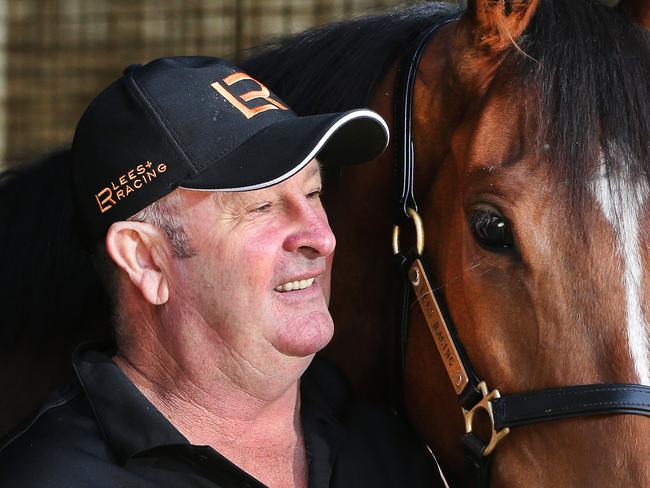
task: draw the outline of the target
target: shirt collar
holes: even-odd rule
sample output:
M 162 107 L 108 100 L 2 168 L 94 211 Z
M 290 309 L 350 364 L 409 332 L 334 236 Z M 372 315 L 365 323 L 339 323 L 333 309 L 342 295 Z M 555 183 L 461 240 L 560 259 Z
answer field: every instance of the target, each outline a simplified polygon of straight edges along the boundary
M 94 349 L 79 348 L 74 354 L 73 363 L 76 374 L 95 415 L 100 429 L 119 463 L 123 465 L 138 453 L 161 446 L 181 445 L 190 446 L 189 442 L 146 398 L 128 378 L 106 352 Z M 309 488 L 328 487 L 336 457 L 344 440 L 345 431 L 337 416 L 342 399 L 332 394 L 330 366 L 316 358 L 301 379 L 301 416 L 304 437 L 309 463 Z
M 330 482 L 337 455 L 345 440 L 345 430 L 338 418 L 344 401 L 340 394 L 343 389 L 339 378 L 332 374 L 330 365 L 316 357 L 301 379 L 301 415 L 305 445 L 309 464 L 309 488 L 326 488 L 330 486 Z
M 100 429 L 113 451 L 119 463 L 123 464 L 136 454 L 145 450 L 165 445 L 189 444 L 187 439 L 154 407 L 111 359 L 106 353 L 91 349 L 87 350 L 79 349 L 74 353 L 73 364 L 76 374 L 94 413 Z

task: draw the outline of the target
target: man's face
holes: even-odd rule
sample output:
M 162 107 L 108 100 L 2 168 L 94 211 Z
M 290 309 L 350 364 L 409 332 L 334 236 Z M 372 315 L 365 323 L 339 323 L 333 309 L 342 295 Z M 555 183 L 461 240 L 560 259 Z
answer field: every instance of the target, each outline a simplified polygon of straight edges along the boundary
M 329 262 L 336 244 L 319 197 L 321 182 L 318 164 L 315 160 L 290 179 L 269 188 L 255 191 L 219 193 L 183 191 L 183 219 L 193 250 L 198 254 L 192 258 L 174 260 L 170 278 L 171 285 L 170 302 L 204 323 L 216 334 L 215 339 L 227 347 L 235 355 L 254 362 L 268 360 L 278 353 L 287 356 L 307 357 L 322 349 L 329 341 L 333 333 L 333 323 L 327 307 L 325 290 L 329 293 Z

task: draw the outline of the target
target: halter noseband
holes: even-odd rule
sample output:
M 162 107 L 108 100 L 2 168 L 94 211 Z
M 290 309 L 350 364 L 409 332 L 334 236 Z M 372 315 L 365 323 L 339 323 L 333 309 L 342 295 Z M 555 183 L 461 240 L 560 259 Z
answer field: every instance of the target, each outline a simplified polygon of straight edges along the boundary
M 512 427 L 579 416 L 615 414 L 632 414 L 650 416 L 650 387 L 636 384 L 592 384 L 537 390 L 531 392 L 502 395 L 496 389 L 491 391 L 484 381 L 480 381 L 474 372 L 446 307 L 442 292 L 431 287 L 429 270 L 424 254 L 424 231 L 413 190 L 415 156 L 412 129 L 413 93 L 418 66 L 428 41 L 440 27 L 459 18 L 453 18 L 427 29 L 417 37 L 404 58 L 397 74 L 395 97 L 396 152 L 395 167 L 397 178 L 397 201 L 393 237 L 393 249 L 403 280 L 403 288 L 398 339 L 398 404 L 402 402 L 402 383 L 405 370 L 406 345 L 408 333 L 408 313 L 412 292 L 420 306 L 463 411 L 466 433 L 462 440 L 468 461 L 470 486 L 489 486 L 489 465 L 490 455 Z M 475 414 L 482 410 L 488 413 L 492 426 L 491 438 L 486 443 L 473 432 Z M 400 247 L 400 227 L 410 220 L 416 229 L 416 245 L 405 254 Z

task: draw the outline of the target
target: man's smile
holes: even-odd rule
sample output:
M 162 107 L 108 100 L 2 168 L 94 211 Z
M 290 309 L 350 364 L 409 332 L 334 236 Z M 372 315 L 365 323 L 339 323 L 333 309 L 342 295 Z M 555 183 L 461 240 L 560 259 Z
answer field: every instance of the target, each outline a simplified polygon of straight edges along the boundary
M 298 290 L 302 290 L 307 288 L 313 284 L 315 279 L 314 277 L 307 279 L 292 281 L 286 283 L 275 287 L 275 291 L 281 292 L 285 292 Z

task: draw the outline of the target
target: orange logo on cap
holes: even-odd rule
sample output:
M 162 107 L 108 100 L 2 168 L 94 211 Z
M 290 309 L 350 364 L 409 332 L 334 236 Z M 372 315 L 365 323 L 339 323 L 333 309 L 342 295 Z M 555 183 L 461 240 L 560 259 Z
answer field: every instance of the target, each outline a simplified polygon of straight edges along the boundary
M 236 83 L 245 80 L 251 80 L 259 85 L 260 90 L 247 92 L 241 95 L 236 95 L 231 92 L 219 82 L 212 83 L 211 86 L 225 98 L 230 104 L 236 108 L 248 119 L 268 110 L 288 110 L 288 108 L 270 97 L 270 92 L 266 86 L 248 75 L 241 73 L 235 73 L 223 79 L 223 81 L 227 86 L 231 86 Z M 261 106 L 250 108 L 243 102 L 248 102 L 252 100 L 262 98 L 270 103 Z
M 162 162 L 155 164 L 149 160 L 144 163 L 140 164 L 121 175 L 94 195 L 97 204 L 101 213 L 104 213 L 114 207 L 118 202 L 127 197 L 132 193 L 138 191 L 145 185 L 151 182 L 161 174 L 167 172 L 167 165 Z

